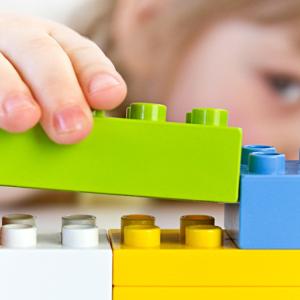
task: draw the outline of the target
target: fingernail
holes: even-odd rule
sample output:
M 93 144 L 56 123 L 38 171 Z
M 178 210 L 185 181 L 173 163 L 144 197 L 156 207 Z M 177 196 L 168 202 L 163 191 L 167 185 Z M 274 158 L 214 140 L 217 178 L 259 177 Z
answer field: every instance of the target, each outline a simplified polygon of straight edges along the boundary
M 120 80 L 119 82 L 116 78 L 109 74 L 99 74 L 101 75 L 97 75 L 91 82 L 89 87 L 89 91 L 90 93 L 94 93 L 99 92 L 104 90 L 109 89 L 118 85 L 120 85 Z
M 30 109 L 35 108 L 35 106 L 30 99 L 26 98 L 26 96 L 22 96 L 18 97 L 13 97 L 5 99 L 2 105 L 3 109 L 3 112 L 8 115 L 13 114 L 17 112 L 24 111 Z
M 68 107 L 58 111 L 54 114 L 53 121 L 54 127 L 57 133 L 62 134 L 66 134 L 74 132 L 83 130 L 84 129 L 88 126 L 89 122 L 88 118 L 81 108 L 77 106 L 72 106 L 74 107 Z

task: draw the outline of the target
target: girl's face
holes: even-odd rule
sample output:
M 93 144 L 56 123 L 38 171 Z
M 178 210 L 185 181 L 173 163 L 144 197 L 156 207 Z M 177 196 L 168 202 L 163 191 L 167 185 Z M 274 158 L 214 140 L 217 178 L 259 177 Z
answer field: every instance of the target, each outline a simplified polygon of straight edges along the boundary
M 274 145 L 291 159 L 298 158 L 298 150 L 300 146 L 300 49 L 291 26 L 259 25 L 241 21 L 225 21 L 216 25 L 194 42 L 184 56 L 168 98 L 169 120 L 178 121 L 184 121 L 185 113 L 195 107 L 206 107 L 225 108 L 229 110 L 230 125 L 243 128 L 244 137 L 243 144 L 256 143 Z

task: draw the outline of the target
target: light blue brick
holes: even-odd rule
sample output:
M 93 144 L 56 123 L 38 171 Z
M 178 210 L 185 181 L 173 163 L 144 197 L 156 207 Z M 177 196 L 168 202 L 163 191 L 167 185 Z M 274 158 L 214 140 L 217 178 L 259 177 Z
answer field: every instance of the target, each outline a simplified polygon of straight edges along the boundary
M 225 228 L 229 234 L 240 248 L 247 249 L 295 249 L 300 248 L 300 176 L 299 161 L 285 161 L 284 156 L 273 151 L 255 153 L 255 148 L 249 156 L 248 166 L 242 164 L 241 171 L 239 204 L 226 204 L 225 209 Z

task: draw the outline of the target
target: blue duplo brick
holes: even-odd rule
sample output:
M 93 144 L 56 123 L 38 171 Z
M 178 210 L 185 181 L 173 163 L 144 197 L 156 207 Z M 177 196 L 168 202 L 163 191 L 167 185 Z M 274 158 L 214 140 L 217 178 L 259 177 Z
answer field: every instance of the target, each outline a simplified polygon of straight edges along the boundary
M 274 147 L 259 145 L 243 146 L 242 157 L 239 200 L 238 204 L 226 204 L 225 209 L 225 227 L 229 235 L 236 243 L 238 247 L 245 249 L 300 249 L 300 176 L 299 161 L 286 161 L 284 154 L 277 153 Z

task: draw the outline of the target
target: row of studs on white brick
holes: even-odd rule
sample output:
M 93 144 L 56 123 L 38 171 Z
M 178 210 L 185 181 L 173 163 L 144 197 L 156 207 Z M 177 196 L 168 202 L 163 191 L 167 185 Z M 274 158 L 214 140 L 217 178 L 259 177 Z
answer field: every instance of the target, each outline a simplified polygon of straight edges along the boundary
M 70 215 L 62 218 L 62 223 L 61 242 L 64 247 L 73 248 L 88 248 L 97 247 L 99 242 L 99 231 L 96 225 L 96 217 L 89 215 Z M 37 244 L 37 229 L 35 219 L 32 215 L 24 214 L 11 214 L 5 216 L 2 218 L 1 237 L 1 246 L 8 248 L 34 248 Z

